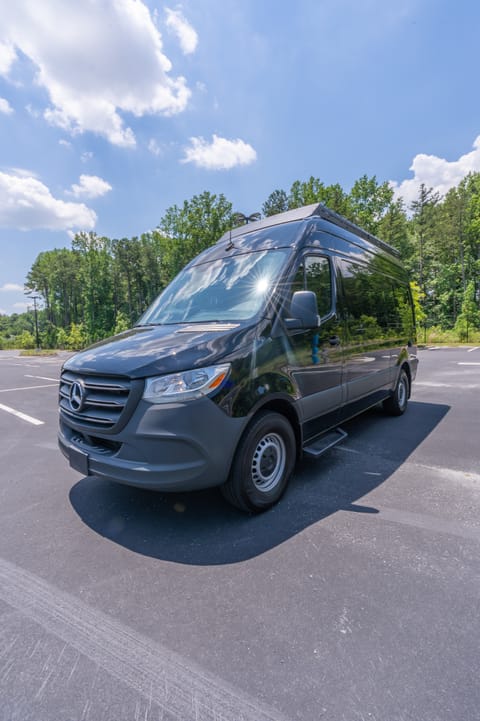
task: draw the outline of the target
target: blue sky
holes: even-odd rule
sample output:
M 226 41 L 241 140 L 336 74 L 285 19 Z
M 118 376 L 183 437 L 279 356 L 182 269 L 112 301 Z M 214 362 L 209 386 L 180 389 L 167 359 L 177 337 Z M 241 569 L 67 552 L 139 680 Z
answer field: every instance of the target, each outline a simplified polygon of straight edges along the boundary
M 422 181 L 444 193 L 471 170 L 480 170 L 480 95 L 478 91 L 478 35 L 480 27 L 480 4 L 469 0 L 297 0 L 296 4 L 274 0 L 187 0 L 180 5 L 149 0 L 16 0 L 3 6 L 0 28 L 0 312 L 22 312 L 26 302 L 22 289 L 27 272 L 40 251 L 70 245 L 69 234 L 86 229 L 112 237 L 134 236 L 157 225 L 166 208 L 205 190 L 225 194 L 239 212 L 257 212 L 271 191 L 314 176 L 328 184 L 338 182 L 347 190 L 364 173 L 395 183 L 396 191 L 410 201 Z

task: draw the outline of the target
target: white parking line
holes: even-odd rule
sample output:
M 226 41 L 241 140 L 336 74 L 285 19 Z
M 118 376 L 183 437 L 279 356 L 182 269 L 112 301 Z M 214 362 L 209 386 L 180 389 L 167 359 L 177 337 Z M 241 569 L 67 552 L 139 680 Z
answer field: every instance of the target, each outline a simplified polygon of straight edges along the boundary
M 17 417 L 34 425 L 43 425 L 45 422 L 35 418 L 14 409 L 10 407 L 0 404 L 0 409 Z
M 432 387 L 456 387 L 456 384 L 446 383 L 442 382 L 420 381 L 416 381 L 415 379 L 414 385 L 415 383 L 415 387 L 421 386 Z
M 458 362 L 458 365 L 467 366 L 480 366 L 480 362 Z
M 456 384 L 438 382 L 418 381 L 414 381 L 414 388 L 421 387 L 438 387 L 462 389 L 480 389 L 480 384 L 474 384 L 454 383 Z
M 33 378 L 45 380 L 54 381 L 58 383 L 59 381 L 59 379 L 58 378 L 54 378 L 41 376 L 25 374 L 25 377 L 28 378 Z
M 37 389 L 56 386 L 59 384 L 57 383 L 51 383 L 49 384 L 45 384 L 32 386 L 20 387 L 10 388 L 4 389 L 0 389 L 0 393 L 25 390 Z
M 468 349 L 467 352 L 472 352 L 479 349 L 479 347 L 475 347 Z
M 12 366 L 18 366 L 23 368 L 27 367 L 36 368 L 40 367 L 39 364 L 21 363 L 11 363 Z
M 283 716 L 228 684 L 188 659 L 142 635 L 119 621 L 86 604 L 18 566 L 0 558 L 0 600 L 41 626 L 47 632 L 54 635 L 141 696 L 146 702 L 145 720 L 149 716 L 148 709 L 154 704 L 159 707 L 158 717 L 188 721 L 212 720 L 225 721 L 287 721 Z M 50 673 L 58 671 L 53 660 Z

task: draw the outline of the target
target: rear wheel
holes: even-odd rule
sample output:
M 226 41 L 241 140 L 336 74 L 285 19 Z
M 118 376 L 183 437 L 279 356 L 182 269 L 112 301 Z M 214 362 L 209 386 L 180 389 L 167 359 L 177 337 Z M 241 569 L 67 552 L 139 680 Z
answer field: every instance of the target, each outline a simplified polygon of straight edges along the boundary
M 407 408 L 409 392 L 409 380 L 406 371 L 402 369 L 392 396 L 384 401 L 383 404 L 384 410 L 391 415 L 399 416 L 403 414 Z
M 283 493 L 294 468 L 296 455 L 296 448 L 294 432 L 288 420 L 279 413 L 265 411 L 258 414 L 246 431 L 239 444 L 233 461 L 229 479 L 221 488 L 222 494 L 230 503 L 244 511 L 260 512 L 269 508 L 279 500 Z

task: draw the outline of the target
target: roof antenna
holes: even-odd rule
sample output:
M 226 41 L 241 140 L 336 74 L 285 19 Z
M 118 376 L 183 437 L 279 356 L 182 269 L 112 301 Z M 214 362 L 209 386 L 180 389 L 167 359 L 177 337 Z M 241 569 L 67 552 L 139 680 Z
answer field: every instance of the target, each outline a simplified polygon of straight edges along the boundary
M 230 228 L 229 231 L 229 239 L 228 244 L 225 250 L 228 251 L 229 251 L 236 248 L 232 240 L 232 228 Z

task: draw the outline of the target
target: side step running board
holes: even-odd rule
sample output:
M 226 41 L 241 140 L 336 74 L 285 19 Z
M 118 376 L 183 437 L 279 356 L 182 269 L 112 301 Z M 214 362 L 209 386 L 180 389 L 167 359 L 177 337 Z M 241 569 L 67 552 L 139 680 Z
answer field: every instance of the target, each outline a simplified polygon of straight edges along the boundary
M 304 447 L 303 450 L 305 454 L 315 458 L 321 456 L 327 451 L 341 442 L 348 437 L 348 434 L 340 428 L 338 428 L 333 431 L 328 432 L 313 441 Z

